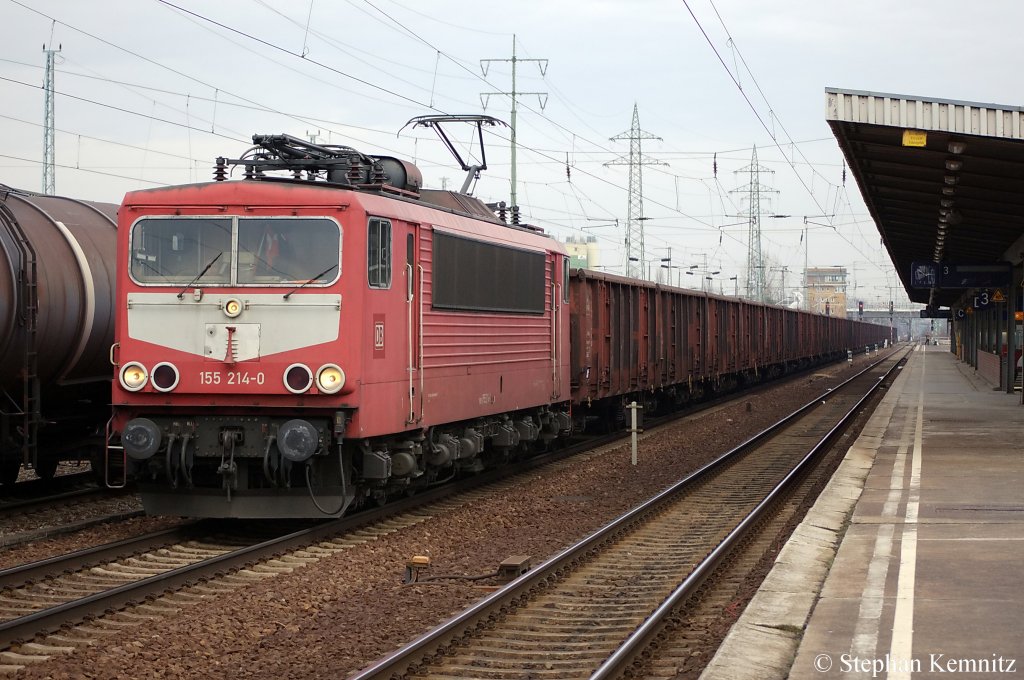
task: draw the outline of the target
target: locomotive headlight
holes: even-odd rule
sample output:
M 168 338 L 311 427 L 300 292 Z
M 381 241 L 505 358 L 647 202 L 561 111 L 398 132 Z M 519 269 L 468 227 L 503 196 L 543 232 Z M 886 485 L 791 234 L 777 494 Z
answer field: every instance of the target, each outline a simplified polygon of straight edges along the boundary
M 178 385 L 179 379 L 179 373 L 176 367 L 172 364 L 168 362 L 162 362 L 154 366 L 151 377 L 154 388 L 161 392 L 168 392 L 174 389 Z
M 141 364 L 137 362 L 129 362 L 124 365 L 121 370 L 119 375 L 120 381 L 125 390 L 135 392 L 141 390 L 145 385 L 148 379 L 148 373 L 145 367 Z
M 243 305 L 240 300 L 232 298 L 224 302 L 223 309 L 225 315 L 230 318 L 235 318 L 240 315 L 243 309 Z
M 344 371 L 335 364 L 327 364 L 318 369 L 316 380 L 317 386 L 320 391 L 326 394 L 332 394 L 337 392 L 344 387 L 346 378 Z
M 286 389 L 295 394 L 300 394 L 305 392 L 312 386 L 313 380 L 313 376 L 311 371 L 306 365 L 299 363 L 290 365 L 285 371 L 283 376 Z

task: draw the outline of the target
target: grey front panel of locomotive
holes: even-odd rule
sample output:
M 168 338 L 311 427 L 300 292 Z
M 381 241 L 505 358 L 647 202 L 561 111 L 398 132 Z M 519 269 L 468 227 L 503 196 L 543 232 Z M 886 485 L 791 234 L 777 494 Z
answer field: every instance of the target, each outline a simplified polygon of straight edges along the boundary
M 341 296 L 336 294 L 296 294 L 285 300 L 282 294 L 240 294 L 236 296 L 221 294 L 202 295 L 198 301 L 190 292 L 179 299 L 175 293 L 133 293 L 128 296 L 128 333 L 130 338 L 208 358 L 223 359 L 217 353 L 227 349 L 227 327 L 234 327 L 237 335 L 232 341 L 239 354 L 238 361 L 290 351 L 337 340 L 340 332 Z M 224 303 L 232 298 L 240 300 L 244 308 L 236 318 L 228 318 L 223 311 Z M 209 331 L 212 326 L 214 330 L 212 339 Z

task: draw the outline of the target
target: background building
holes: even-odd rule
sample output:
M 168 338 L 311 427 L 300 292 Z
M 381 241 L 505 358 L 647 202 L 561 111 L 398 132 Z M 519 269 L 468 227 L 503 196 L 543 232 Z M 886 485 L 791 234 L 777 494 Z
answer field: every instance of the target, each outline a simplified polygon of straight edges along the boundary
M 818 268 L 808 268 L 805 272 L 805 280 L 807 300 L 807 308 L 811 311 L 843 318 L 847 317 L 847 271 L 845 267 L 820 267 Z
M 570 267 L 575 268 L 595 268 L 600 264 L 599 251 L 596 237 L 592 236 L 582 237 L 569 236 L 565 242 L 565 246 L 570 256 Z

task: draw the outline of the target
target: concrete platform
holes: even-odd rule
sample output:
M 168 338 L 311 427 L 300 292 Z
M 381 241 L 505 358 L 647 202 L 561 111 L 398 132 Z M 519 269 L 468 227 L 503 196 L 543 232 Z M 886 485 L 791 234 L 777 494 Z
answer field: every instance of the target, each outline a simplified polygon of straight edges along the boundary
M 817 503 L 777 559 L 775 567 L 700 678 L 707 680 L 911 678 L 1024 678 L 1024 474 L 1024 411 L 1019 396 L 996 391 L 943 347 L 918 346 Z

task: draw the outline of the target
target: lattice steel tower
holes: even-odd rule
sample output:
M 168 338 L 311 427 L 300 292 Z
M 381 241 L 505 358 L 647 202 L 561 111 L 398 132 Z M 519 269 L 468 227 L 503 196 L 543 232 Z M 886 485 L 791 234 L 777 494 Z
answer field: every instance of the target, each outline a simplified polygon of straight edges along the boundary
M 57 50 L 49 49 L 44 45 L 43 50 L 46 54 L 46 64 L 44 88 L 45 93 L 44 106 L 43 174 L 42 183 L 42 192 L 47 195 L 53 195 L 55 191 L 55 131 L 54 108 L 54 66 L 55 56 L 60 50 L 60 44 Z
M 747 293 L 747 297 L 763 303 L 765 298 L 766 276 L 761 244 L 761 216 L 763 212 L 762 195 L 779 192 L 761 187 L 760 173 L 773 173 L 773 171 L 758 164 L 756 144 L 753 149 L 752 160 L 750 165 L 737 171 L 737 173 L 749 173 L 749 184 L 730 193 L 746 193 L 748 224 Z
M 625 243 L 626 249 L 626 275 L 637 278 L 644 278 L 645 259 L 644 254 L 644 231 L 642 165 L 668 165 L 665 163 L 643 158 L 640 142 L 644 139 L 663 139 L 652 134 L 644 132 L 640 129 L 637 104 L 634 104 L 631 130 L 612 137 L 611 141 L 630 140 L 630 154 L 628 160 L 621 158 L 609 162 L 604 165 L 629 165 L 629 199 L 627 218 Z

